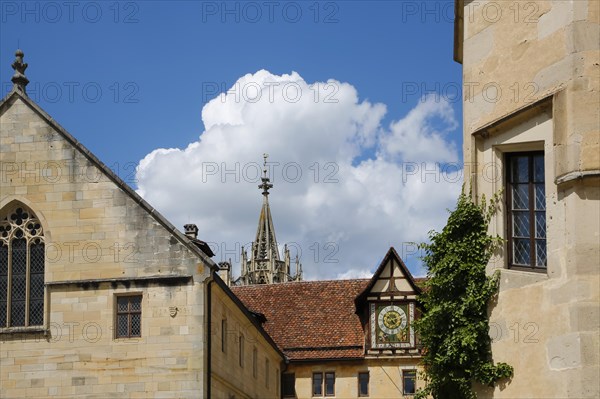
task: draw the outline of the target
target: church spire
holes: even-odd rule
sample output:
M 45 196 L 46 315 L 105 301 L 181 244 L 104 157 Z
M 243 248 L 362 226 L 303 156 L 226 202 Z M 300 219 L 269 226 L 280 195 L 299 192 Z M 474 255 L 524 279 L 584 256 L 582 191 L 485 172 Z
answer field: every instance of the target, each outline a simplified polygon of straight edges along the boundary
M 263 154 L 264 162 L 263 177 L 261 178 L 262 182 L 258 187 L 263 190 L 262 193 L 266 200 L 269 194 L 269 189 L 273 187 L 273 184 L 270 183 L 270 179 L 267 176 L 267 162 L 268 154 L 265 153 Z
M 266 259 L 280 260 L 277 245 L 269 203 L 268 201 L 269 189 L 273 187 L 267 174 L 267 162 L 268 154 L 263 154 L 264 162 L 264 166 L 262 182 L 258 187 L 262 189 L 263 203 L 259 218 L 259 221 L 256 235 L 252 251 L 252 257 L 259 260 Z
M 269 191 L 273 186 L 267 172 L 267 162 L 268 154 L 263 154 L 264 162 L 263 174 L 261 178 L 262 183 L 257 187 L 262 190 L 263 202 L 259 217 L 258 225 L 255 239 L 251 246 L 249 258 L 247 254 L 246 249 L 242 248 L 242 254 L 241 277 L 234 283 L 242 285 L 267 284 L 291 281 L 298 281 L 302 279 L 301 274 L 301 266 L 296 258 L 296 275 L 292 276 L 290 270 L 291 263 L 289 249 L 285 246 L 282 260 L 279 253 L 270 207 L 268 199 Z

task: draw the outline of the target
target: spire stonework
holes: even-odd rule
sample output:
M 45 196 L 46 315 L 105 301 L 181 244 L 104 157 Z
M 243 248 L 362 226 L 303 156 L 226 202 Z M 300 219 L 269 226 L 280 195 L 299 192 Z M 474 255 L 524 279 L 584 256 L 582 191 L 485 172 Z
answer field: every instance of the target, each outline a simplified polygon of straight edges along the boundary
M 296 275 L 291 274 L 291 266 L 289 250 L 286 245 L 284 249 L 283 260 L 281 260 L 278 248 L 268 199 L 269 189 L 273 188 L 267 173 L 267 162 L 268 154 L 263 154 L 264 166 L 263 175 L 261 179 L 262 183 L 257 187 L 262 190 L 263 200 L 263 204 L 261 210 L 255 239 L 251 246 L 249 260 L 245 248 L 242 248 L 242 255 L 241 274 L 234 284 L 239 285 L 269 284 L 292 281 L 302 281 L 302 276 L 301 267 L 296 256 Z

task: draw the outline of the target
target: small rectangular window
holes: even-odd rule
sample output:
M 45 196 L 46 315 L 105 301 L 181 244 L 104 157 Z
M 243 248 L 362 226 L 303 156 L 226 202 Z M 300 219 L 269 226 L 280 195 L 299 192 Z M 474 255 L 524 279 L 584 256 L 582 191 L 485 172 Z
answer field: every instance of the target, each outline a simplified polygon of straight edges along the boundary
M 544 160 L 544 152 L 533 152 L 531 153 L 518 153 L 508 154 L 506 158 L 507 169 L 506 180 L 508 255 L 508 267 L 527 268 L 537 270 L 545 270 L 547 265 L 546 232 L 546 206 Z
M 335 396 L 335 373 L 333 372 L 326 372 L 325 375 L 325 396 Z
M 312 384 L 313 388 L 312 389 L 312 396 L 323 396 L 323 373 L 313 373 Z
M 116 338 L 122 338 L 141 337 L 141 316 L 142 308 L 141 310 L 142 295 L 128 295 L 126 296 L 117 296 L 116 326 L 117 324 L 116 333 Z
M 362 397 L 366 397 L 369 396 L 369 372 L 362 372 L 358 374 L 358 396 Z
M 416 370 L 404 370 L 402 371 L 403 383 L 403 394 L 415 394 L 416 392 Z
M 221 346 L 222 352 L 226 353 L 226 349 L 227 345 L 226 346 L 227 339 L 226 341 L 227 335 L 227 321 L 226 319 L 222 319 L 221 328 Z
M 240 335 L 239 338 L 239 366 L 242 367 L 244 366 L 244 346 L 245 344 L 243 335 Z
M 295 374 L 293 373 L 284 373 L 282 377 L 282 395 L 284 398 L 295 397 Z
M 257 349 L 255 346 L 253 349 L 253 356 L 252 360 L 253 368 L 253 377 L 256 378 L 257 376 Z
M 266 358 L 265 361 L 265 385 L 268 389 L 269 387 L 269 379 L 270 367 L 270 363 L 268 358 Z

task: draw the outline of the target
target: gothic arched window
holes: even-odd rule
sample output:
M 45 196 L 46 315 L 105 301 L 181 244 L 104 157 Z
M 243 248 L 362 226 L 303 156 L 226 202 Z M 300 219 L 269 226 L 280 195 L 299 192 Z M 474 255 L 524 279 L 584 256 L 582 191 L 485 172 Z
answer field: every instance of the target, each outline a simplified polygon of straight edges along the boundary
M 4 209 L 0 213 L 0 328 L 9 327 L 43 326 L 44 310 L 44 272 L 45 250 L 43 232 L 40 222 L 31 210 L 21 204 Z

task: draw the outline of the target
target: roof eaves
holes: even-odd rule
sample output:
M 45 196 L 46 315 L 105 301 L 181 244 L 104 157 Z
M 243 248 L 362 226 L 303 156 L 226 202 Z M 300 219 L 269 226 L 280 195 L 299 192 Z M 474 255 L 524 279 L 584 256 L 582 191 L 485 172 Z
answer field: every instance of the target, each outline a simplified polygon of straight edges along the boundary
M 251 322 L 259 331 L 261 334 L 284 360 L 287 361 L 288 359 L 284 352 L 283 352 L 268 333 L 264 329 L 256 315 L 258 313 L 248 309 L 244 304 L 233 292 L 227 284 L 219 277 L 218 273 L 213 273 L 213 280 L 225 293 L 240 309 Z M 265 317 L 264 315 L 261 316 Z

